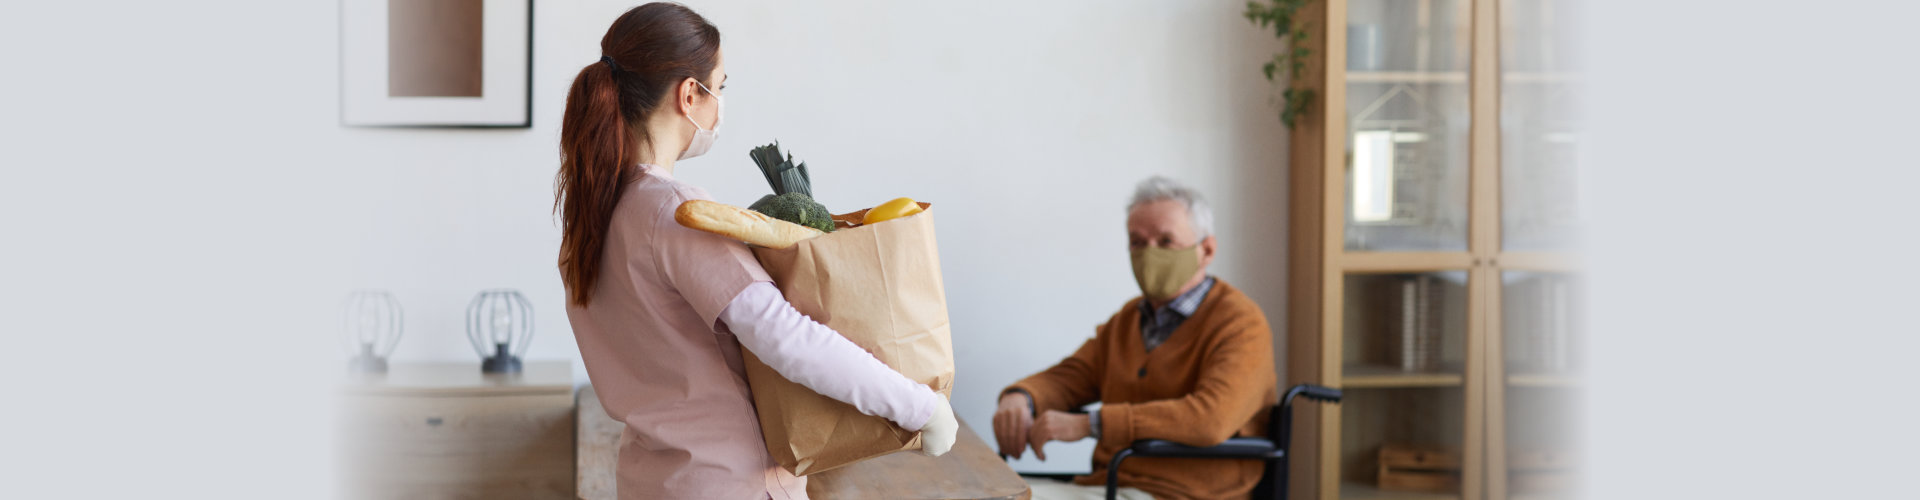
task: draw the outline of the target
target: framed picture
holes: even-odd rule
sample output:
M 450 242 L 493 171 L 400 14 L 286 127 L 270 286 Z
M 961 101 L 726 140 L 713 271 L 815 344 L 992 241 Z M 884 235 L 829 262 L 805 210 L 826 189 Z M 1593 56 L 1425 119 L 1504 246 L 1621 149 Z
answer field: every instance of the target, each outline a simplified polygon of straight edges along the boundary
M 341 119 L 342 125 L 384 127 L 530 127 L 531 81 L 532 0 L 341 0 Z

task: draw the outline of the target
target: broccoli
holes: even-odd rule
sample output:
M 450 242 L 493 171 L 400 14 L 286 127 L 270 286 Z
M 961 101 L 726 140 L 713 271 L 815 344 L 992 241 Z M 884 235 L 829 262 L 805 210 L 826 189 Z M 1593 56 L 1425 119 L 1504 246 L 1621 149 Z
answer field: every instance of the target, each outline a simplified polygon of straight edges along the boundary
M 825 207 L 804 194 L 793 192 L 782 194 L 765 196 L 748 207 L 750 209 L 778 219 L 809 227 L 825 232 L 833 232 L 834 224 L 831 215 Z
M 790 153 L 783 159 L 777 143 L 750 150 L 750 156 L 763 173 L 775 193 L 764 197 L 752 204 L 748 208 L 775 218 L 827 232 L 834 231 L 834 222 L 829 211 L 811 197 L 810 177 L 804 163 L 795 164 Z

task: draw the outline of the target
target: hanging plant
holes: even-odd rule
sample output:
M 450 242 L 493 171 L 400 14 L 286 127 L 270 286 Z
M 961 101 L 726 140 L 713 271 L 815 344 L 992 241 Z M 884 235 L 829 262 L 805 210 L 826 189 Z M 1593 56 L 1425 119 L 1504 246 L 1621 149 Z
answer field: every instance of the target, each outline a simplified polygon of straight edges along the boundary
M 1287 127 L 1293 127 L 1298 116 L 1304 113 L 1316 95 L 1315 90 L 1307 86 L 1302 77 L 1306 67 L 1306 59 L 1310 51 L 1305 45 L 1307 36 L 1306 19 L 1298 15 L 1311 0 L 1268 0 L 1247 2 L 1244 16 L 1251 22 L 1264 29 L 1271 28 L 1283 45 L 1281 52 L 1274 54 L 1272 60 L 1263 64 L 1262 70 L 1267 80 L 1275 84 L 1282 84 L 1280 70 L 1285 67 L 1285 87 L 1281 93 L 1281 105 L 1280 118 Z

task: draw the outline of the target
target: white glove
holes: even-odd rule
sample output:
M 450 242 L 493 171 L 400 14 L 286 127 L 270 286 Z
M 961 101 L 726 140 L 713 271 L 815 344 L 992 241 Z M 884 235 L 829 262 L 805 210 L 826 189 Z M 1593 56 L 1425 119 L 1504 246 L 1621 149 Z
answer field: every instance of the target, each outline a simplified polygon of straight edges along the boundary
M 939 402 L 930 418 L 921 429 L 922 445 L 921 453 L 927 456 L 937 457 L 950 451 L 956 440 L 959 425 L 947 397 L 936 393 L 939 398 Z

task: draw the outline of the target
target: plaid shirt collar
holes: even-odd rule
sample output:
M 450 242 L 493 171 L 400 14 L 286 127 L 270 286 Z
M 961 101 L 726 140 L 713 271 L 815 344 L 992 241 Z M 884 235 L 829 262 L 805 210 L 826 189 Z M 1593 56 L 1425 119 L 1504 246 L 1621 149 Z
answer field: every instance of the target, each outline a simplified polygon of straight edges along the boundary
M 1145 300 L 1140 301 L 1139 306 L 1142 312 L 1141 321 L 1141 330 L 1146 349 L 1150 351 L 1162 343 L 1189 317 L 1195 312 L 1215 283 L 1215 277 L 1207 276 L 1201 283 L 1190 290 L 1176 297 L 1166 305 L 1156 310 Z

